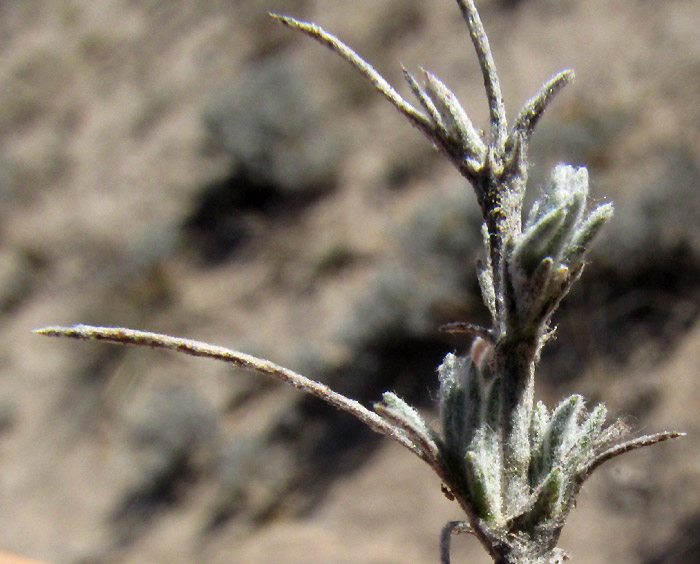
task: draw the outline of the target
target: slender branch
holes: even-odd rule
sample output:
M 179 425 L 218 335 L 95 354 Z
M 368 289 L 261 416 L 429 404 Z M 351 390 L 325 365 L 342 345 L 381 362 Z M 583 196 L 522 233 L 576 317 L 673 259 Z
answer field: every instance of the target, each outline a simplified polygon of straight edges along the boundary
M 226 348 L 188 339 L 180 338 L 149 332 L 120 328 L 77 325 L 71 327 L 51 326 L 33 331 L 41 335 L 56 337 L 64 337 L 82 340 L 96 340 L 125 345 L 132 345 L 171 350 L 193 356 L 209 358 L 226 362 L 241 368 L 273 377 L 322 400 L 339 409 L 350 413 L 373 430 L 395 440 L 432 466 L 435 462 L 428 459 L 425 452 L 408 439 L 405 433 L 356 401 L 339 394 L 323 384 L 307 378 L 293 371 L 266 360 Z
M 441 332 L 452 334 L 466 334 L 472 337 L 480 337 L 489 342 L 494 344 L 495 340 L 492 330 L 484 327 L 466 322 L 453 322 L 440 326 L 438 330 Z
M 662 432 L 645 436 L 630 440 L 610 448 L 599 455 L 583 471 L 578 474 L 578 482 L 582 483 L 599 467 L 606 462 L 622 454 L 644 447 L 656 444 L 672 439 L 683 437 L 687 433 L 679 432 Z
M 430 119 L 410 104 L 368 63 L 351 48 L 336 37 L 314 23 L 301 21 L 291 17 L 278 14 L 270 13 L 271 16 L 289 28 L 297 30 L 309 36 L 336 53 L 349 63 L 358 71 L 395 107 L 416 127 L 432 138 L 433 127 Z
M 473 533 L 474 531 L 468 523 L 463 521 L 450 521 L 443 527 L 440 538 L 440 564 L 450 564 L 450 553 L 451 537 L 453 534 L 468 533 Z
M 473 0 L 457 0 L 467 26 L 480 64 L 489 106 L 492 131 L 491 146 L 502 147 L 505 141 L 507 133 L 507 121 L 505 107 L 497 71 L 488 39 L 483 25 Z

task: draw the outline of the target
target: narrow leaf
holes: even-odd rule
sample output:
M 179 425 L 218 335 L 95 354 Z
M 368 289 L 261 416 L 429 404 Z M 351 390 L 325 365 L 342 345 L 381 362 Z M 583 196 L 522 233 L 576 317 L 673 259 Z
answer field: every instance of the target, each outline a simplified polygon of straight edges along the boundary
M 600 206 L 590 214 L 577 231 L 568 247 L 564 256 L 563 262 L 568 265 L 575 265 L 581 262 L 582 258 L 589 248 L 592 242 L 602 227 L 608 220 L 612 218 L 614 209 L 612 204 L 608 203 Z
M 430 119 L 415 108 L 404 99 L 400 95 L 376 70 L 352 49 L 333 35 L 314 23 L 300 21 L 288 16 L 271 13 L 270 15 L 285 26 L 297 30 L 314 39 L 340 56 L 355 68 L 363 76 L 396 108 L 415 126 L 431 137 L 433 128 Z
M 573 70 L 568 69 L 558 73 L 545 84 L 537 95 L 527 102 L 516 119 L 513 126 L 513 132 L 522 132 L 528 141 L 531 136 L 533 131 L 544 112 L 559 91 L 572 82 L 575 78 L 575 74 Z
M 449 139 L 457 143 L 462 149 L 465 155 L 479 159 L 483 158 L 486 148 L 479 135 L 465 111 L 452 91 L 448 89 L 446 85 L 430 72 L 423 70 L 425 78 L 425 91 L 433 102 L 441 117 L 442 122 Z
M 437 127 L 444 131 L 445 129 L 445 125 L 439 112 L 432 100 L 420 86 L 415 78 L 409 72 L 406 68 L 402 66 L 403 75 L 413 93 L 419 101 L 424 110 L 428 113 Z
M 402 399 L 392 392 L 385 392 L 382 397 L 382 401 L 375 404 L 374 407 L 377 413 L 404 431 L 411 440 L 429 456 L 434 459 L 437 455 L 438 447 L 432 437 L 432 433 L 424 418 L 411 406 Z
M 125 345 L 132 345 L 171 350 L 197 357 L 203 357 L 223 361 L 244 369 L 271 376 L 296 388 L 320 399 L 341 410 L 349 412 L 373 430 L 397 441 L 425 461 L 430 462 L 422 451 L 407 438 L 403 432 L 354 400 L 348 398 L 334 391 L 323 384 L 309 379 L 295 372 L 269 361 L 226 348 L 198 341 L 159 334 L 122 328 L 77 325 L 69 327 L 53 326 L 35 330 L 34 333 L 47 336 L 103 341 Z

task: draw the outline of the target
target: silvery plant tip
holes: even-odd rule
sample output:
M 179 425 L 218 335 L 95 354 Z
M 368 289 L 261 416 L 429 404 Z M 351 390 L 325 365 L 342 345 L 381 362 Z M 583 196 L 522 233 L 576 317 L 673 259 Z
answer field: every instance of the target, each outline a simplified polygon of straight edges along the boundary
M 48 327 L 36 331 L 40 334 L 154 347 L 215 359 L 276 378 L 355 416 L 375 431 L 397 441 L 429 465 L 441 480 L 443 492 L 460 506 L 465 520 L 447 523 L 440 537 L 440 563 L 449 564 L 451 535 L 462 532 L 473 534 L 497 564 L 555 564 L 568 558 L 556 543 L 583 484 L 599 465 L 626 452 L 683 435 L 673 431 L 633 437 L 621 420 L 608 422 L 605 405 L 587 406 L 583 397 L 573 394 L 552 408 L 534 400 L 534 375 L 541 349 L 552 335 L 551 316 L 583 270 L 586 253 L 602 227 L 613 215 L 612 203 L 590 208 L 588 174 L 585 168 L 558 164 L 523 222 L 523 196 L 527 182 L 529 142 L 537 124 L 556 94 L 575 77 L 569 69 L 554 75 L 522 109 L 509 127 L 496 68 L 480 17 L 472 0 L 457 0 L 480 65 L 489 108 L 490 128 L 484 136 L 477 131 L 462 104 L 441 80 L 424 69 L 420 80 L 404 69 L 404 76 L 419 107 L 407 102 L 374 68 L 340 40 L 317 25 L 274 14 L 278 21 L 315 39 L 345 59 L 445 155 L 472 186 L 482 212 L 484 253 L 476 268 L 483 299 L 492 319 L 490 328 L 459 322 L 442 327 L 445 331 L 463 333 L 474 339 L 469 355 L 447 354 L 438 370 L 440 429 L 434 429 L 415 408 L 390 391 L 370 409 L 319 383 L 269 361 L 211 344 L 136 330 L 95 326 Z

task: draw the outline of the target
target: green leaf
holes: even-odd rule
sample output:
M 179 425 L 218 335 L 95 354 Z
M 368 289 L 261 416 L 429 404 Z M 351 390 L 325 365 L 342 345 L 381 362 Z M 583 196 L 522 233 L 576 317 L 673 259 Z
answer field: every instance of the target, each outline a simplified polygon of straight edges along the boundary
M 600 206 L 590 214 L 583 224 L 579 227 L 567 249 L 563 258 L 563 262 L 568 265 L 576 265 L 582 261 L 583 257 L 588 250 L 592 242 L 604 224 L 613 217 L 614 209 L 613 204 L 609 203 Z
M 545 215 L 523 234 L 516 244 L 511 263 L 511 273 L 514 279 L 518 278 L 521 271 L 528 280 L 543 259 L 548 257 L 549 242 L 562 226 L 566 217 L 565 211 L 561 209 L 555 209 Z
M 479 425 L 483 400 L 483 379 L 478 369 L 469 357 L 458 357 L 450 353 L 445 358 L 438 370 L 440 381 L 440 408 L 445 446 L 456 456 L 463 456 Z
M 384 410 L 390 411 L 393 415 L 395 419 L 400 420 L 405 422 L 406 426 L 415 429 L 428 437 L 430 433 L 429 426 L 425 420 L 418 412 L 418 411 L 393 392 L 384 392 L 382 396 L 382 400 L 381 404 L 375 404 L 375 408 L 379 406 Z
M 543 474 L 550 471 L 553 467 L 561 462 L 562 458 L 576 441 L 576 433 L 578 429 L 577 420 L 583 407 L 583 398 L 579 395 L 572 395 L 560 403 L 553 413 L 549 425 L 545 434 L 539 466 L 539 473 Z

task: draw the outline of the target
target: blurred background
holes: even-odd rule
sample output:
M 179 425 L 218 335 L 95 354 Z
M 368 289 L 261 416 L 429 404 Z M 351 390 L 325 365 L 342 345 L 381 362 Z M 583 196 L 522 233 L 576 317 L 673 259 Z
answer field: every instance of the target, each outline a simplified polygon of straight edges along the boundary
M 436 327 L 450 321 L 486 322 L 473 267 L 479 252 L 479 215 L 471 189 L 396 112 L 339 58 L 270 20 L 268 10 L 314 20 L 356 48 L 408 98 L 399 67 L 430 69 L 456 91 L 477 127 L 487 127 L 487 109 L 477 62 L 456 4 L 449 0 L 15 0 L 0 5 L 0 549 L 58 564 L 169 563 L 173 564 L 436 563 L 439 533 L 444 522 L 461 517 L 425 464 L 342 414 L 279 384 L 217 363 L 160 352 L 39 338 L 29 330 L 49 324 L 87 323 L 128 326 L 205 340 L 272 359 L 370 405 L 389 389 L 416 404 L 434 421 L 435 369 L 447 351 L 468 351 L 468 339 L 438 334 Z M 559 338 L 544 351 L 536 395 L 550 404 L 571 393 L 582 393 L 641 431 L 684 430 L 688 438 L 628 455 L 605 466 L 587 483 L 561 541 L 575 562 L 700 563 L 700 324 L 700 4 L 695 0 L 481 0 L 478 4 L 491 41 L 511 118 L 554 72 L 572 66 L 578 81 L 557 99 L 534 137 L 530 186 L 535 195 L 555 162 L 588 165 L 594 197 L 614 200 L 617 214 L 597 244 L 583 278 L 556 316 Z M 488 563 L 474 538 L 455 538 L 452 562 Z

